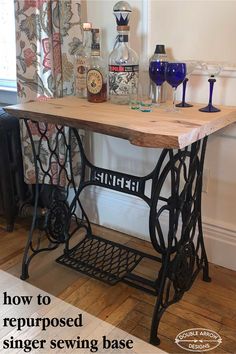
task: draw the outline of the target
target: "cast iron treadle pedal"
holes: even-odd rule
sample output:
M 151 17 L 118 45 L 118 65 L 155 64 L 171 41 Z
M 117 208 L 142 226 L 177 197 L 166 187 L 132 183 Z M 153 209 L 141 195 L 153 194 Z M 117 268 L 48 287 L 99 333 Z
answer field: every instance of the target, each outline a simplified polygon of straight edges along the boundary
M 70 250 L 64 253 L 63 255 L 56 259 L 57 262 L 64 265 L 110 284 L 114 285 L 128 275 L 139 263 L 143 258 L 147 256 L 146 254 L 123 245 L 102 238 L 94 235 L 92 236 L 88 236 L 77 245 Z

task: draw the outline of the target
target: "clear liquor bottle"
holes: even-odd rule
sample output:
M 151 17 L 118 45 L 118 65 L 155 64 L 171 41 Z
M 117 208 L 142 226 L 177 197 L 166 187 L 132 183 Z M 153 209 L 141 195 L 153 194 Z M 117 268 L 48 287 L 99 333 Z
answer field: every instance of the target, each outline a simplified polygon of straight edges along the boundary
M 117 38 L 117 42 L 114 48 L 109 57 L 109 94 L 111 102 L 117 104 L 129 104 L 130 94 L 134 95 L 137 94 L 138 87 L 139 67 L 139 58 L 137 54 L 134 50 L 130 48 L 129 43 L 129 32 L 130 28 L 128 25 L 129 20 L 129 16 L 131 12 L 131 7 L 127 2 L 121 1 L 116 4 L 113 9 L 116 18 L 118 35 Z
M 79 48 L 75 54 L 74 73 L 74 78 L 75 96 L 76 96 L 80 98 L 87 98 L 87 86 L 86 82 L 88 66 L 89 61 L 91 53 L 91 34 L 92 24 L 90 23 L 83 23 L 83 43 Z
M 87 98 L 89 102 L 98 103 L 107 101 L 107 71 L 106 66 L 103 59 L 100 55 L 100 33 L 99 29 L 92 29 L 92 36 L 91 55 L 88 68 L 87 75 Z

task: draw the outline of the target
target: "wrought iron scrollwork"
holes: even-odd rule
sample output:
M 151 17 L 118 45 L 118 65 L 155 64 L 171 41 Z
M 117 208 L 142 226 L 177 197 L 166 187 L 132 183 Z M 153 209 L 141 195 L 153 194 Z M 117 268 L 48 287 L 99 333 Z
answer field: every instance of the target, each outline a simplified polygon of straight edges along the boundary
M 167 276 L 173 282 L 173 286 L 176 293 L 180 293 L 189 289 L 191 285 L 192 279 L 194 272 L 196 253 L 194 245 L 192 241 L 190 241 L 185 244 L 181 245 L 174 258 L 170 264 L 170 269 L 171 273 Z
M 68 203 L 64 201 L 60 200 L 56 200 L 51 203 L 50 207 L 47 212 L 45 219 L 45 230 L 47 235 L 51 242 L 60 243 L 64 243 L 67 237 L 67 227 L 70 219 L 69 208 Z
M 158 344 L 157 332 L 160 320 L 167 307 L 180 300 L 184 293 L 190 288 L 199 272 L 203 269 L 203 279 L 209 282 L 208 263 L 203 238 L 201 214 L 201 202 L 202 176 L 207 137 L 181 150 L 164 149 L 159 157 L 155 168 L 148 175 L 141 177 L 102 168 L 95 166 L 87 159 L 80 136 L 76 129 L 69 129 L 66 134 L 61 126 L 57 126 L 53 146 L 51 146 L 47 134 L 47 124 L 43 125 L 36 122 L 31 122 L 37 131 L 38 139 L 36 143 L 33 139 L 28 121 L 24 120 L 31 140 L 36 172 L 36 191 L 33 222 L 25 250 L 22 268 L 22 278 L 26 279 L 28 275 L 28 268 L 31 260 L 37 253 L 55 249 L 61 243 L 65 244 L 64 254 L 56 260 L 60 263 L 111 284 L 122 281 L 157 296 L 157 300 L 154 308 L 150 339 L 151 343 Z M 80 197 L 83 190 L 90 185 L 102 187 L 141 198 L 146 202 L 150 209 L 149 218 L 149 228 L 150 238 L 157 255 L 150 255 L 93 235 L 90 223 L 81 202 Z M 51 196 L 46 204 L 46 210 L 43 230 L 46 235 L 47 245 L 41 233 L 35 237 L 35 233 L 38 219 L 38 202 L 43 192 L 45 183 L 55 184 L 60 186 L 53 189 Z M 133 272 L 134 268 L 141 262 L 144 257 L 161 263 L 161 267 L 157 278 L 153 280 L 147 279 Z M 81 159 L 80 172 L 80 181 L 76 182 L 74 178 L 72 148 L 73 143 L 78 149 L 78 153 Z M 82 227 L 85 231 L 85 238 L 75 246 L 71 246 L 71 238 Z M 42 162 L 42 140 L 47 141 L 49 156 L 47 168 Z M 63 142 L 65 159 L 61 160 L 59 144 Z M 56 180 L 51 167 L 53 162 L 58 167 Z M 62 179 L 66 182 L 62 185 Z

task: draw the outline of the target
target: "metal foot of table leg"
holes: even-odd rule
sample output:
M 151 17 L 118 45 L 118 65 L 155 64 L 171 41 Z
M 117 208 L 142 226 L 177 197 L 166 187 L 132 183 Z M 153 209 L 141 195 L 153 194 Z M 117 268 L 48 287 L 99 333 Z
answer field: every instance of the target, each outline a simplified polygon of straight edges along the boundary
M 160 345 L 160 341 L 161 342 L 159 338 L 160 337 L 154 336 L 153 337 L 151 336 L 149 341 L 150 343 L 151 344 L 155 346 L 156 346 Z
M 22 280 L 27 280 L 29 278 L 28 267 L 29 266 L 23 266 L 22 268 L 22 272 L 20 278 Z
M 207 282 L 211 282 L 211 277 L 209 275 L 209 267 L 208 263 L 204 265 L 203 268 L 203 281 Z

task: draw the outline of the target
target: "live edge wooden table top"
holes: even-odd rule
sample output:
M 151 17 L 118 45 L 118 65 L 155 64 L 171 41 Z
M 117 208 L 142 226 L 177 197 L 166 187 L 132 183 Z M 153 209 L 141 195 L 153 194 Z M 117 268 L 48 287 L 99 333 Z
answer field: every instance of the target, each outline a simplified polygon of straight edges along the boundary
M 115 105 L 108 102 L 95 104 L 72 96 L 68 96 L 63 98 L 53 99 L 43 102 L 32 102 L 6 107 L 6 111 L 19 118 L 27 118 L 36 121 L 41 121 L 83 129 L 129 140 L 131 144 L 144 147 L 161 148 L 183 148 L 199 140 L 236 121 L 236 107 L 231 107 L 221 106 L 221 112 L 215 113 L 207 113 L 199 112 L 198 109 L 204 105 L 197 104 L 190 108 L 183 108 L 179 113 L 171 112 L 167 112 L 163 109 L 154 108 L 152 112 L 142 112 L 131 110 L 127 105 Z

